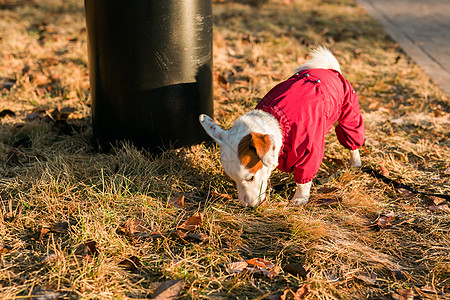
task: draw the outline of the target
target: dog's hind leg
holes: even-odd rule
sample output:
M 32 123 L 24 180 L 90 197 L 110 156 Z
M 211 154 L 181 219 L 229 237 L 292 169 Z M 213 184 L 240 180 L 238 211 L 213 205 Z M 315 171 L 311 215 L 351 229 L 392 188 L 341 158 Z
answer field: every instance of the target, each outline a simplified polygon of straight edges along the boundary
M 358 149 L 354 150 L 350 150 L 350 166 L 353 168 L 360 168 L 361 166 L 362 165 L 360 156 L 359 151 Z
M 309 202 L 310 190 L 312 183 L 312 181 L 303 184 L 297 183 L 297 188 L 296 192 L 291 200 L 291 203 L 295 205 L 299 205 L 306 204 Z

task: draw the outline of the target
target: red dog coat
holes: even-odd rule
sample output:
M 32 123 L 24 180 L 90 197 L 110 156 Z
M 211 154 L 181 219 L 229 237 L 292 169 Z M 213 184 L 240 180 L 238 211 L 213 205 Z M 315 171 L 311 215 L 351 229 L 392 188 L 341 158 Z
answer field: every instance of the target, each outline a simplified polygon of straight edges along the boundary
M 258 104 L 256 108 L 270 113 L 279 121 L 283 137 L 283 143 L 278 162 L 278 169 L 289 173 L 293 171 L 296 183 L 306 183 L 311 181 L 319 168 L 324 154 L 325 134 L 331 130 L 334 122 L 338 121 L 339 125 L 335 129 L 339 141 L 346 149 L 355 150 L 363 145 L 365 137 L 365 130 L 363 120 L 360 113 L 357 95 L 348 81 L 337 71 L 325 69 L 312 69 L 300 71 L 290 78 L 274 87 Z

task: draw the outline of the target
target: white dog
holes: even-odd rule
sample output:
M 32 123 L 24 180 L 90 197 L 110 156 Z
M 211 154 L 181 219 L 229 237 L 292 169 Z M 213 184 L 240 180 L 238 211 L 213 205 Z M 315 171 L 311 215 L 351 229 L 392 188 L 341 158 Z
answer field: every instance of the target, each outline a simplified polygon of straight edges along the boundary
M 297 73 L 271 90 L 258 104 L 256 109 L 245 114 L 238 119 L 230 130 L 223 130 L 209 116 L 202 114 L 199 119 L 204 129 L 221 146 L 221 161 L 226 178 L 236 184 L 240 202 L 244 206 L 257 206 L 265 200 L 269 176 L 276 167 L 285 172 L 294 172 L 294 177 L 297 184 L 297 190 L 291 201 L 296 205 L 308 203 L 312 179 L 319 169 L 324 153 L 324 136 L 331 130 L 333 123 L 337 124 L 335 129 L 339 142 L 350 151 L 350 166 L 360 168 L 361 162 L 358 149 L 364 142 L 365 135 L 364 124 L 360 113 L 358 100 L 355 92 L 348 81 L 342 77 L 338 62 L 328 49 L 320 47 L 311 53 L 311 59 L 297 69 Z

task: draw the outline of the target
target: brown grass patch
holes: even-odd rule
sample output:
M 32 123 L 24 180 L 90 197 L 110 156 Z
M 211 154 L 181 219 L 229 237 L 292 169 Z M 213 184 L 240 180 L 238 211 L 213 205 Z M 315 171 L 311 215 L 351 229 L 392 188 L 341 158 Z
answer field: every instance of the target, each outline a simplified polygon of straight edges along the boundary
M 0 299 L 22 299 L 43 291 L 58 291 L 67 298 L 98 299 L 149 298 L 161 281 L 186 279 L 181 298 L 243 298 L 260 299 L 309 286 L 308 299 L 385 299 L 405 288 L 424 299 L 444 299 L 450 297 L 450 215 L 448 210 L 428 209 L 437 205 L 431 197 L 402 193 L 363 172 L 347 170 L 348 153 L 339 146 L 334 133 L 328 134 L 325 157 L 313 187 L 311 203 L 303 207 L 293 207 L 287 204 L 294 191 L 289 187 L 273 194 L 263 206 L 255 209 L 241 209 L 233 186 L 225 180 L 220 166 L 218 146 L 197 145 L 153 155 L 125 144 L 106 154 L 96 153 L 91 142 L 89 90 L 83 1 L 19 1 L 0 10 L 0 79 L 9 87 L 0 91 L 0 110 L 9 109 L 16 115 L 0 118 Z M 261 6 L 252 1 L 214 1 L 214 94 L 216 119 L 227 128 L 244 112 L 250 110 L 269 89 L 292 73 L 307 57 L 308 49 L 317 44 L 330 47 L 340 62 L 344 73 L 358 92 L 367 130 L 367 142 L 362 151 L 363 164 L 376 169 L 383 167 L 392 179 L 429 193 L 450 194 L 449 100 L 354 1 L 294 1 L 265 1 Z M 305 278 L 282 273 L 274 279 L 249 273 L 233 275 L 225 270 L 228 263 L 257 258 L 268 260 L 280 269 L 288 263 L 300 264 L 308 272 Z M 193 228 L 192 233 L 208 237 L 207 241 L 185 240 L 171 233 L 189 217 L 198 212 L 204 215 L 202 226 Z M 27 120 L 26 115 L 39 107 L 44 113 L 65 107 L 74 108 L 65 125 L 45 118 Z M 382 229 L 373 225 L 382 216 L 395 216 L 392 222 L 400 225 Z M 292 181 L 292 176 L 276 171 L 272 177 L 272 185 Z M 128 220 L 139 227 L 132 238 L 120 230 Z M 184 208 L 174 207 L 169 200 L 184 196 Z M 82 248 L 90 241 L 95 242 L 95 249 Z

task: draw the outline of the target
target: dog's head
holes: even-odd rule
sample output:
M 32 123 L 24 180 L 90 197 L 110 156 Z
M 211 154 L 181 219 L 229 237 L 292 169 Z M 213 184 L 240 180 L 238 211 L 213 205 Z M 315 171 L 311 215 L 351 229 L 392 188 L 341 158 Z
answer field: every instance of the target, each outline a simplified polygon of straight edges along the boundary
M 241 124 L 235 125 L 229 130 L 224 130 L 217 125 L 212 118 L 206 115 L 199 115 L 200 122 L 205 130 L 221 147 L 221 161 L 226 178 L 230 181 L 234 182 L 237 188 L 240 202 L 244 207 L 249 205 L 253 207 L 257 206 L 265 200 L 269 176 L 278 163 L 278 158 L 279 146 L 275 144 L 274 136 L 250 131 L 249 128 Z

